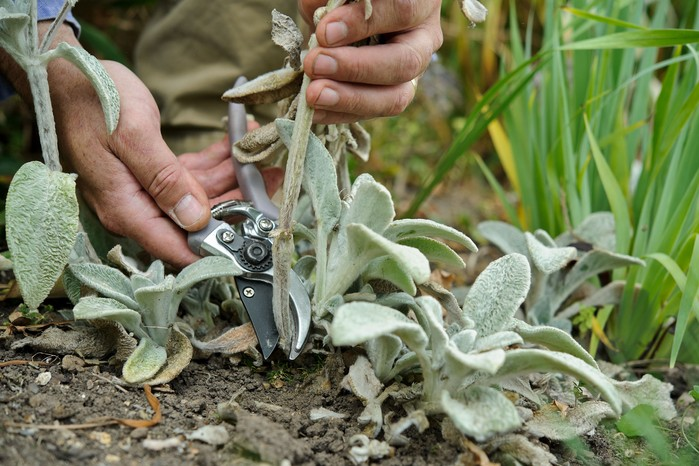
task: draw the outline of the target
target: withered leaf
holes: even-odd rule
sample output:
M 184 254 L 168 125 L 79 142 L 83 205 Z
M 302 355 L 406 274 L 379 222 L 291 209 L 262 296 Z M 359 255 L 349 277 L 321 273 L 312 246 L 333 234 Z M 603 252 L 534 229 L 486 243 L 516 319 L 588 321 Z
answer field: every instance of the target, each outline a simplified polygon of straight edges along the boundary
M 276 102 L 299 92 L 303 78 L 303 71 L 290 68 L 281 68 L 264 74 L 242 85 L 231 88 L 223 94 L 222 99 L 225 101 L 249 105 L 262 104 L 266 104 Z
M 281 47 L 288 53 L 290 66 L 295 70 L 301 69 L 301 48 L 303 41 L 303 35 L 295 23 L 292 18 L 279 12 L 276 9 L 272 11 L 272 41 Z

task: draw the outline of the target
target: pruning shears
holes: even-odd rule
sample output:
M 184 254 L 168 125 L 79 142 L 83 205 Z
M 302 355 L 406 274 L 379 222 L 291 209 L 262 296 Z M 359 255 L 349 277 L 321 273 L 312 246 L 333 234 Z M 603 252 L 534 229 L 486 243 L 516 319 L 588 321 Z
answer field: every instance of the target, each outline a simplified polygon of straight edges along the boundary
M 191 250 L 202 256 L 218 255 L 230 258 L 243 270 L 243 274 L 235 277 L 236 286 L 245 309 L 248 314 L 259 342 L 263 357 L 267 360 L 279 342 L 279 334 L 274 319 L 272 303 L 273 272 L 272 251 L 273 241 L 270 234 L 276 227 L 278 210 L 267 194 L 262 176 L 257 167 L 251 163 L 241 163 L 231 154 L 240 190 L 247 201 L 227 201 L 212 207 L 212 218 L 204 229 L 189 234 L 188 243 Z M 309 296 L 299 276 L 292 270 L 290 274 L 289 308 L 292 313 L 294 332 L 288 358 L 294 360 L 303 349 L 310 329 L 311 319 L 311 305 Z M 247 130 L 246 110 L 243 104 L 230 103 L 228 109 L 228 129 L 231 147 L 244 136 Z M 233 217 L 244 218 L 238 225 L 230 225 L 224 219 Z M 241 76 L 234 85 L 239 86 L 247 81 Z

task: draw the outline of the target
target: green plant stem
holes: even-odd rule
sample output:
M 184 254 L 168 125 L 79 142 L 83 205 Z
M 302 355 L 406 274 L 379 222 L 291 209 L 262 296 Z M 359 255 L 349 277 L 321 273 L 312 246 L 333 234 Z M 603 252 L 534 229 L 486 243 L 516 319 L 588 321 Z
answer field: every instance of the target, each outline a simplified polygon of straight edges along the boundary
M 44 163 L 53 171 L 63 171 L 59 159 L 57 136 L 55 128 L 55 124 L 49 89 L 47 70 L 43 64 L 33 63 L 26 67 L 27 74 L 30 85 L 36 116 L 37 124 Z

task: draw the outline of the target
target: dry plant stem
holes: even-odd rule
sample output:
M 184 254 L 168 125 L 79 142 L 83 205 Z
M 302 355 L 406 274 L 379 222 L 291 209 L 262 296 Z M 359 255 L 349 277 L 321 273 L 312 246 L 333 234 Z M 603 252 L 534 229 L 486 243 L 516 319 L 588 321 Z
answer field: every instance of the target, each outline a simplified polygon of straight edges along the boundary
M 285 175 L 284 186 L 284 194 L 279 216 L 277 232 L 273 248 L 274 277 L 273 282 L 273 309 L 274 317 L 280 337 L 280 345 L 287 350 L 291 342 L 292 331 L 291 314 L 289 310 L 289 276 L 291 268 L 291 260 L 294 249 L 292 228 L 293 216 L 300 192 L 305 158 L 312 122 L 314 111 L 306 102 L 305 94 L 310 81 L 309 77 L 305 74 L 300 92 L 301 96 L 299 103 Z M 313 34 L 308 45 L 312 48 L 318 44 Z

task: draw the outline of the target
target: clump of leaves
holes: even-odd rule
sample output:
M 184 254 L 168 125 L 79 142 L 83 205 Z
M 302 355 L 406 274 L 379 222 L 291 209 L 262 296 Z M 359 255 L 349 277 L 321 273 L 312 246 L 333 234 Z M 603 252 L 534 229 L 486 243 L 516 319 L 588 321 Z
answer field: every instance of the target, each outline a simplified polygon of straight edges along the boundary
M 124 380 L 129 383 L 144 383 L 158 374 L 172 354 L 168 354 L 168 344 L 172 345 L 174 340 L 179 352 L 189 353 L 189 357 L 180 357 L 180 367 L 176 367 L 168 377 L 173 378 L 188 364 L 192 350 L 189 340 L 174 328 L 180 303 L 188 291 L 197 283 L 213 278 L 241 274 L 241 270 L 228 258 L 216 256 L 206 257 L 185 268 L 176 276 L 166 275 L 162 261 L 154 261 L 145 273 L 130 265 L 116 249 L 110 255 L 127 271 L 128 275 L 113 267 L 101 264 L 83 263 L 69 265 L 67 278 L 73 299 L 77 299 L 76 282 L 102 296 L 81 296 L 73 310 L 75 319 L 91 320 L 96 319 L 112 320 L 119 323 L 139 340 L 138 346 L 125 363 L 123 369 Z
M 523 304 L 529 323 L 551 325 L 570 331 L 572 326 L 569 319 L 586 307 L 618 304 L 625 285 L 624 281 L 619 280 L 596 286 L 590 281 L 619 268 L 646 264 L 640 259 L 615 252 L 616 235 L 613 215 L 608 212 L 591 213 L 577 228 L 554 239 L 541 229 L 532 233 L 524 232 L 509 224 L 498 221 L 487 221 L 478 225 L 478 232 L 505 253 L 519 253 L 526 257 L 531 266 L 532 285 Z M 574 302 L 568 302 L 572 295 L 580 290 Z
M 529 386 L 528 375 L 535 372 L 553 372 L 567 374 L 582 382 L 605 400 L 604 406 L 595 400 L 584 402 L 578 407 L 579 417 L 587 421 L 584 425 L 591 429 L 604 416 L 619 416 L 624 410 L 643 403 L 651 405 L 661 417 L 674 417 L 674 408 L 670 399 L 670 387 L 649 375 L 637 382 L 617 382 L 603 374 L 594 360 L 568 333 L 550 326 L 533 327 L 513 317 L 529 293 L 530 281 L 529 262 L 525 256 L 513 252 L 491 263 L 477 279 L 469 291 L 460 313 L 442 316 L 442 308 L 434 298 L 426 296 L 413 298 L 404 293 L 377 296 L 373 301 L 347 303 L 336 309 L 330 328 L 332 343 L 338 345 L 364 345 L 375 374 L 384 383 L 417 371 L 422 376 L 417 409 L 427 414 L 445 413 L 460 432 L 479 441 L 485 441 L 496 435 L 515 430 L 522 426 L 522 420 L 515 405 L 503 392 L 503 388 L 514 391 L 536 403 L 541 403 Z M 387 397 L 375 389 L 366 407 L 372 411 L 359 419 L 376 424 L 380 430 L 382 418 L 379 404 Z M 548 430 L 549 435 L 562 437 L 579 435 L 576 424 Z M 354 380 L 371 378 L 364 372 Z

